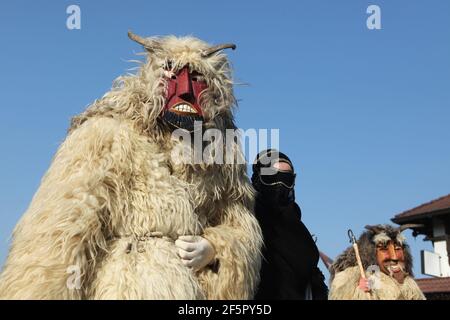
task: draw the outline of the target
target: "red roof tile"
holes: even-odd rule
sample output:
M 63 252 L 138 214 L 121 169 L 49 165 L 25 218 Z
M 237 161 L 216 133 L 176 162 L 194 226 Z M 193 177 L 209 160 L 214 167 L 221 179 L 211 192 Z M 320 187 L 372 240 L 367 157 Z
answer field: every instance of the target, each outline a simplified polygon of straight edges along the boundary
M 438 211 L 449 209 L 450 211 L 450 194 L 445 196 L 444 196 L 421 205 L 412 209 L 408 210 L 396 215 L 392 220 L 396 223 L 398 219 L 404 220 L 402 219 L 432 213 Z
M 438 293 L 450 292 L 450 277 L 446 277 L 442 278 L 431 278 L 415 279 L 421 290 L 425 293 Z

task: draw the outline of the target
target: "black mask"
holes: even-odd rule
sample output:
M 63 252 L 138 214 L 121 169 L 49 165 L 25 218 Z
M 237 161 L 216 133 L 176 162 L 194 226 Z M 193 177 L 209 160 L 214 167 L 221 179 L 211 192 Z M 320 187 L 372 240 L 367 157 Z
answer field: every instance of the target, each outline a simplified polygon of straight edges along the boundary
M 258 190 L 261 194 L 262 200 L 272 206 L 285 206 L 290 203 L 295 201 L 294 185 L 295 179 L 295 174 L 288 172 L 283 172 L 281 171 L 269 177 L 263 175 L 259 177 Z M 268 180 L 270 181 L 268 184 Z
M 262 151 L 258 157 L 256 162 L 253 167 L 252 183 L 254 187 L 259 193 L 259 198 L 264 202 L 272 207 L 285 206 L 295 201 L 295 196 L 294 189 L 296 174 L 290 171 L 285 171 L 274 169 L 266 159 L 261 159 L 268 155 L 277 158 L 277 162 L 286 162 L 293 168 L 292 164 L 287 156 L 275 150 Z

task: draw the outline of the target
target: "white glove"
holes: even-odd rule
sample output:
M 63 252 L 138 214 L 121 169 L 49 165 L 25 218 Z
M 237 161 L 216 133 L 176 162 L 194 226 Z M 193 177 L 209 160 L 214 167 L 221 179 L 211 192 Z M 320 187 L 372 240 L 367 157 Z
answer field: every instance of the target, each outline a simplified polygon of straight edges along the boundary
M 195 271 L 199 270 L 210 264 L 213 260 L 215 256 L 215 251 L 213 247 L 210 242 L 206 239 L 202 237 L 198 236 L 181 236 L 174 242 L 178 249 L 178 253 L 181 259 L 183 264 L 191 268 Z

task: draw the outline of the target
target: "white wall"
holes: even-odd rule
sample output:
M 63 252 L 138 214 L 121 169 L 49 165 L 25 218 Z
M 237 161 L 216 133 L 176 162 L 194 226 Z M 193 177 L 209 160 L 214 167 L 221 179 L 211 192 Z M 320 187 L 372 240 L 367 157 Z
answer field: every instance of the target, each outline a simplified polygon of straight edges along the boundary
M 440 260 L 441 266 L 441 272 L 443 277 L 450 277 L 450 268 L 447 249 L 446 240 L 441 241 L 435 241 L 433 245 L 435 253 L 439 254 L 441 258 Z M 445 231 L 445 227 L 442 221 L 438 219 L 433 219 L 433 237 L 438 237 L 446 235 Z

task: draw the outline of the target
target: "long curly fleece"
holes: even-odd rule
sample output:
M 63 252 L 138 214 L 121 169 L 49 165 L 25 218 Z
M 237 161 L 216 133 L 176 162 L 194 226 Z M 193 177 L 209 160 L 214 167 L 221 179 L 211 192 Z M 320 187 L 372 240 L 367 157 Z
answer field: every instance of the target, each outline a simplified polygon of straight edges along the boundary
M 404 242 L 405 240 L 400 230 L 389 225 L 377 225 L 375 226 L 366 226 L 366 231 L 362 233 L 357 242 L 361 260 L 364 270 L 368 270 L 370 266 L 377 265 L 376 254 L 376 242 L 394 239 L 403 245 L 405 264 L 405 270 L 407 274 L 403 284 L 399 284 L 396 280 L 382 272 L 378 273 L 377 284 L 377 288 L 373 289 L 370 296 L 358 288 L 360 273 L 353 247 L 351 246 L 338 256 L 335 261 L 330 267 L 330 285 L 329 300 L 364 300 L 368 299 L 375 300 L 421 300 L 426 299 L 414 280 L 412 271 L 413 265 L 412 256 L 408 245 Z M 365 272 L 368 278 L 371 276 L 369 272 Z
M 409 276 L 406 277 L 403 284 L 399 284 L 395 279 L 383 273 L 379 273 L 379 276 L 376 288 L 371 290 L 370 296 L 368 295 L 358 287 L 360 276 L 359 267 L 355 266 L 356 267 L 350 267 L 336 274 L 331 284 L 329 296 L 329 300 L 412 300 L 425 300 L 425 297 L 413 278 Z
M 232 110 L 235 103 L 228 61 L 222 52 L 203 58 L 201 52 L 209 47 L 206 43 L 191 37 L 178 38 L 170 36 L 162 38 L 148 38 L 147 59 L 136 74 L 117 78 L 111 91 L 73 119 L 69 133 L 57 152 L 28 209 L 16 227 L 9 255 L 0 278 L 0 298 L 5 299 L 251 299 L 259 280 L 261 231 L 252 211 L 254 194 L 246 173 L 246 164 L 181 164 L 175 151 L 183 144 L 171 138 L 171 130 L 157 118 L 164 106 L 164 93 L 167 87 L 163 74 L 163 67 L 170 60 L 175 71 L 185 65 L 205 75 L 209 87 L 201 102 L 205 112 L 205 127 L 216 128 L 225 134 L 225 129 L 235 129 Z M 218 262 L 214 268 L 206 268 L 196 273 L 183 265 L 177 254 L 174 241 L 180 235 L 202 235 L 210 241 L 216 250 Z M 240 146 L 233 141 L 232 148 L 226 149 L 242 159 Z

